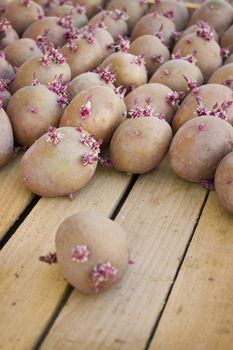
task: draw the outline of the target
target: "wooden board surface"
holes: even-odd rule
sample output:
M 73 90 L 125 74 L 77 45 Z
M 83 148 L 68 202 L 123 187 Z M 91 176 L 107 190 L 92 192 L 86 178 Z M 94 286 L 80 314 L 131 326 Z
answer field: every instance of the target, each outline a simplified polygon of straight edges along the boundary
M 185 250 L 206 195 L 206 191 L 200 186 L 183 181 L 173 174 L 166 161 L 157 170 L 139 178 L 122 208 L 116 220 L 125 228 L 128 233 L 130 247 L 135 264 L 131 267 L 122 283 L 111 290 L 97 297 L 82 295 L 75 290 L 64 307 L 40 349 L 47 350 L 53 349 L 60 350 L 91 350 L 122 349 L 143 350 L 154 323 L 162 308 L 167 294 L 175 276 L 179 262 Z
M 34 196 L 26 189 L 21 181 L 19 174 L 19 166 L 22 155 L 17 155 L 4 167 L 0 169 L 0 226 L 0 240 L 7 231 L 14 223 L 18 218 L 22 212 L 31 201 Z
M 233 348 L 233 231 L 233 216 L 226 213 L 218 204 L 215 193 L 211 193 L 191 244 L 182 267 L 179 274 L 169 301 L 165 310 L 151 346 L 149 350 L 229 350 Z
M 49 266 L 39 261 L 38 257 L 54 250 L 54 240 L 56 229 L 63 219 L 81 209 L 93 208 L 107 216 L 111 215 L 130 182 L 130 177 L 115 171 L 103 168 L 98 170 L 90 184 L 77 194 L 77 198 L 72 202 L 67 198 L 41 199 L 3 249 L 0 256 L 0 278 L 1 282 L 0 297 L 1 302 L 0 309 L 0 327 L 1 331 L 0 344 L 0 349 L 9 350 L 13 349 L 20 350 L 30 349 L 35 343 L 66 291 L 67 283 L 60 277 L 58 266 Z

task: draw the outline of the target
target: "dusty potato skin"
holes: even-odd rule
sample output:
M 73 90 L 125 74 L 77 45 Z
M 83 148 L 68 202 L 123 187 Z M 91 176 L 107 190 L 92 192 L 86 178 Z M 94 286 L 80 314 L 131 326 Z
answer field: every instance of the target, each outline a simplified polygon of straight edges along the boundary
M 143 15 L 146 12 L 147 6 L 145 3 L 144 5 L 140 4 L 139 0 L 126 0 L 128 1 L 122 0 L 111 0 L 107 5 L 106 9 L 108 10 L 112 10 L 116 9 L 125 10 L 130 18 L 127 21 L 130 32 L 131 31 L 136 23 Z
M 88 18 L 90 18 L 100 11 L 101 8 L 103 8 L 104 2 L 104 0 L 72 0 L 73 4 L 75 5 L 79 4 L 80 5 L 84 5 L 86 7 L 86 11 Z
M 66 126 L 81 127 L 86 130 L 98 140 L 102 139 L 104 144 L 108 143 L 116 128 L 126 119 L 127 113 L 126 107 L 122 99 L 110 89 L 102 86 L 99 86 L 82 92 L 75 97 L 66 108 L 63 114 L 60 122 L 60 126 Z M 91 97 L 91 111 L 89 116 L 86 120 L 81 118 L 80 114 L 82 106 L 86 103 L 89 96 Z
M 172 137 L 172 133 L 171 128 L 167 122 L 158 118 L 152 117 L 141 117 L 133 119 L 128 119 L 125 121 L 118 127 L 113 136 L 110 145 L 110 157 L 113 163 L 113 165 L 117 170 L 134 174 L 143 174 L 152 170 L 157 166 L 164 157 L 169 147 Z
M 35 41 L 29 38 L 22 38 L 12 43 L 6 47 L 4 51 L 5 53 L 6 58 L 11 65 L 15 67 L 19 67 L 21 65 L 28 59 L 33 56 L 40 56 L 41 52 L 37 46 Z
M 233 153 L 231 152 L 223 158 L 217 168 L 215 176 L 215 188 L 218 199 L 223 208 L 224 208 L 231 214 L 233 214 Z
M 225 101 L 233 101 L 233 95 L 232 90 L 225 86 L 218 84 L 208 84 L 200 87 L 198 95 L 202 98 L 205 107 L 206 107 L 207 111 L 211 110 L 215 103 L 217 102 L 221 104 Z M 177 111 L 173 119 L 172 126 L 173 131 L 175 132 L 184 124 L 191 119 L 197 117 L 196 109 L 198 106 L 195 98 L 192 93 L 186 96 L 186 97 Z M 231 124 L 233 124 L 233 106 L 230 106 L 227 111 L 227 121 Z
M 13 79 L 15 75 L 15 71 L 11 64 L 5 59 L 4 54 L 2 55 L 1 53 L 0 58 L 0 79 L 6 79 L 11 81 Z
M 20 35 L 34 22 L 38 20 L 38 15 L 39 15 L 43 16 L 44 14 L 43 8 L 38 4 L 35 2 L 31 0 L 27 5 L 23 5 L 20 0 L 12 0 L 6 7 L 6 11 L 4 15 L 10 22 L 12 26 L 17 32 Z
M 40 20 L 38 20 L 29 26 L 24 32 L 22 37 L 25 38 L 30 38 L 34 40 L 38 37 L 38 36 L 43 35 L 45 30 L 49 30 L 47 38 L 53 43 L 55 47 L 61 47 L 66 44 L 65 34 L 67 31 L 67 29 L 58 24 L 58 22 L 60 18 L 55 16 L 50 16 L 52 17 L 46 17 Z
M 219 163 L 224 157 L 226 155 L 232 151 L 231 142 L 233 138 L 233 129 L 231 125 L 225 121 L 215 117 L 207 116 L 190 119 L 187 123 L 180 128 L 174 137 L 169 150 L 170 163 L 173 170 L 176 174 L 185 179 L 194 182 L 200 182 L 205 179 L 209 179 L 213 178 L 217 167 Z
M 180 31 L 184 28 L 185 28 L 189 19 L 189 14 L 188 10 L 182 2 L 180 2 L 172 0 L 163 0 L 162 2 L 156 3 L 150 7 L 149 12 L 150 13 L 155 12 L 161 15 L 162 15 L 168 11 L 172 10 L 174 15 L 174 19 L 173 17 L 172 20 L 175 24 L 177 30 Z
M 0 111 L 0 167 L 1 167 L 7 163 L 11 158 L 13 154 L 14 141 L 13 137 L 13 133 L 10 121 L 5 111 L 1 108 Z
M 232 25 L 225 31 L 227 32 L 224 32 L 221 38 L 221 47 L 224 48 L 229 48 L 232 54 L 233 50 L 233 25 Z
M 67 195 L 76 192 L 87 184 L 94 174 L 96 168 L 97 162 L 95 162 L 91 165 L 84 165 L 82 161 L 82 156 L 91 152 L 90 148 L 81 143 L 81 138 L 83 134 L 71 127 L 57 128 L 57 132 L 61 133 L 62 137 L 56 145 L 48 141 L 48 132 L 42 136 L 27 150 L 22 159 L 21 164 L 21 175 L 25 185 L 28 189 L 38 195 L 46 197 L 55 197 Z M 87 135 L 89 134 L 85 131 Z
M 202 20 L 207 22 L 215 29 L 217 33 L 221 36 L 222 34 L 231 23 L 233 19 L 233 9 L 231 5 L 224 1 L 218 0 L 210 0 L 205 3 L 196 10 L 193 14 L 190 20 L 189 25 L 194 25 L 197 21 Z
M 194 24 L 188 27 L 183 31 L 182 31 L 180 36 L 179 39 L 179 40 L 186 36 L 187 35 L 191 34 L 195 34 L 197 29 L 198 28 L 196 24 Z M 213 27 L 212 29 L 212 33 L 213 31 L 215 41 L 219 42 L 219 37 L 217 33 Z
M 17 41 L 19 38 L 19 37 L 16 31 L 11 27 L 9 29 L 4 32 L 2 30 L 0 33 L 0 49 L 2 50 L 12 43 Z
M 72 13 L 72 15 L 73 25 L 77 28 L 79 28 L 87 24 L 88 20 L 88 19 L 85 13 L 79 14 L 77 10 L 73 5 L 69 4 L 63 4 L 65 5 L 57 6 L 53 6 L 49 8 L 47 12 L 47 16 L 63 17 L 64 15 Z
M 186 94 L 190 93 L 188 88 L 187 83 L 184 78 L 184 75 L 187 75 L 191 80 L 195 80 L 198 86 L 203 84 L 203 76 L 200 70 L 196 65 L 191 63 L 186 60 L 180 59 L 173 59 L 175 60 L 170 60 L 166 62 L 158 68 L 150 79 L 150 83 L 159 83 L 167 86 L 172 90 L 181 92 Z
M 161 65 L 162 64 L 170 58 L 170 53 L 167 47 L 162 43 L 160 39 L 153 35 L 143 35 L 134 40 L 130 45 L 129 51 L 128 52 L 134 55 L 143 55 L 144 58 L 146 63 L 146 68 L 149 76 L 151 76 Z
M 123 86 L 128 88 L 132 87 L 136 87 L 145 84 L 147 81 L 147 74 L 146 69 L 144 64 L 139 65 L 134 62 L 138 58 L 130 53 L 118 52 L 109 56 L 104 60 L 100 66 L 104 68 L 110 64 L 116 71 L 116 79 L 115 86 Z
M 172 38 L 172 34 L 175 30 L 175 26 L 173 22 L 164 16 L 156 15 L 152 13 L 144 16 L 139 20 L 133 29 L 131 34 L 132 38 L 132 40 L 134 40 L 140 36 L 148 34 L 153 35 L 159 31 L 161 27 L 162 26 L 163 26 L 163 30 L 164 36 L 163 42 L 166 46 L 170 47 L 172 44 L 173 39 Z
M 76 51 L 71 51 L 68 44 L 64 45 L 61 50 L 62 53 L 66 59 L 70 67 L 71 71 L 71 76 L 73 80 L 76 76 L 80 74 L 94 69 L 98 66 L 102 59 L 102 51 L 101 47 L 99 43 L 96 39 L 91 45 L 84 39 L 79 39 L 76 41 L 78 48 Z
M 26 86 L 17 91 L 11 98 L 7 106 L 7 113 L 11 122 L 14 131 L 15 139 L 19 145 L 30 147 L 40 136 L 46 133 L 50 125 L 57 127 L 63 111 L 57 102 L 58 97 L 57 94 L 51 91 L 44 85 L 40 85 L 36 86 Z
M 10 98 L 11 98 L 11 94 L 10 93 L 7 89 L 3 88 L 4 89 L 0 89 L 0 100 L 2 104 L 2 106 L 5 110 L 6 108 L 6 107 Z
M 189 34 L 178 41 L 173 50 L 173 54 L 180 52 L 182 57 L 192 54 L 194 55 L 197 61 L 197 65 L 202 72 L 204 79 L 208 80 L 212 73 L 218 68 L 222 65 L 222 58 L 220 54 L 220 47 L 216 41 L 214 40 L 207 41 L 199 37 L 195 34 Z
M 139 105 L 144 106 L 146 98 L 151 98 L 151 105 L 154 109 L 154 112 L 159 114 L 164 113 L 166 121 L 170 123 L 172 119 L 175 112 L 175 108 L 170 104 L 166 100 L 167 95 L 173 92 L 171 89 L 164 85 L 155 83 L 148 83 L 150 84 L 143 85 L 135 89 L 131 92 L 125 97 L 125 103 L 128 111 L 135 107 L 134 101 L 137 99 Z
M 233 86 L 233 63 L 229 63 L 217 69 L 211 76 L 208 82 L 208 83 L 213 84 L 221 84 L 232 88 Z
M 116 89 L 115 88 L 113 84 L 110 81 L 107 83 L 100 78 L 99 74 L 98 74 L 94 72 L 87 72 L 79 75 L 71 81 L 68 87 L 68 92 L 70 99 L 72 99 L 78 94 L 84 90 L 90 89 L 91 88 L 95 86 L 102 86 L 110 88 L 112 90 Z
M 57 258 L 63 277 L 73 286 L 84 293 L 93 294 L 105 291 L 120 281 L 128 268 L 129 254 L 129 250 L 126 238 L 126 233 L 120 225 L 96 212 L 91 211 L 81 211 L 67 218 L 62 222 L 57 231 L 55 241 Z M 118 270 L 114 278 L 100 284 L 99 289 L 96 291 L 91 275 L 93 267 L 101 263 L 110 262 Z M 86 246 L 89 255 L 86 262 L 73 261 L 72 256 L 73 250 L 78 246 Z
M 54 79 L 55 75 L 60 76 L 58 75 L 63 74 L 63 79 L 65 83 L 71 80 L 71 71 L 68 63 L 61 64 L 57 64 L 52 62 L 48 67 L 42 65 L 40 57 L 32 57 L 23 63 L 18 69 L 15 75 L 15 78 L 12 84 L 12 91 L 15 92 L 21 88 L 25 86 L 31 85 L 34 73 L 38 79 L 40 83 L 46 85 Z
M 127 22 L 124 20 L 116 20 L 111 16 L 113 15 L 112 11 L 107 11 L 103 10 L 91 18 L 89 22 L 90 25 L 94 25 L 98 24 L 102 19 L 104 23 L 108 32 L 112 35 L 113 38 L 115 38 L 119 35 L 125 36 L 128 35 L 128 29 Z
M 98 42 L 102 50 L 102 61 L 115 51 L 114 44 L 114 40 L 111 34 L 106 30 L 102 28 L 97 28 L 94 37 L 95 35 L 95 38 Z

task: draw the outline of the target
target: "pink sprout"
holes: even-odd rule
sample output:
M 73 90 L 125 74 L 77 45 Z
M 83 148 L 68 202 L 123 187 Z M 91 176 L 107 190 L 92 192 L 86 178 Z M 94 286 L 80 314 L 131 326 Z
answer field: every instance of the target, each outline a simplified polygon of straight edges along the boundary
M 91 112 L 91 108 L 92 106 L 91 101 L 92 103 L 92 97 L 90 96 L 89 95 L 85 104 L 81 106 L 80 115 L 81 119 L 86 119 L 90 116 Z
M 139 5 L 142 6 L 147 5 L 147 0 L 139 0 Z
M 203 132 L 204 130 L 205 132 L 205 124 L 203 123 L 201 123 L 197 125 L 198 130 Z
M 232 184 L 233 182 L 233 178 L 228 178 L 225 183 L 228 184 Z
M 4 51 L 1 51 L 0 49 L 0 59 L 5 59 L 5 55 Z
M 89 258 L 90 252 L 87 247 L 86 245 L 78 245 L 72 249 L 72 253 L 71 258 L 72 256 L 72 261 L 79 263 L 83 263 L 87 262 Z
M 220 56 L 223 58 L 227 58 L 228 57 L 230 53 L 230 49 L 226 48 L 221 48 L 220 52 Z
M 196 34 L 198 36 L 202 38 L 207 41 L 209 41 L 214 39 L 214 33 L 212 29 L 209 24 L 203 21 L 198 21 L 196 25 L 197 25 Z
M 154 116 L 155 117 L 161 120 L 165 120 L 166 118 L 165 114 L 162 112 L 158 113 L 155 113 Z
M 161 24 L 161 25 L 158 32 L 157 31 L 154 35 L 161 40 L 162 43 L 164 43 L 164 39 L 165 39 L 164 35 L 163 24 Z
M 62 17 L 61 16 L 57 22 L 59 25 L 66 29 L 69 29 L 73 27 L 72 13 L 68 13 L 64 14 Z
M 171 9 L 169 10 L 164 13 L 163 12 L 163 16 L 167 18 L 172 20 L 172 18 L 173 20 L 175 16 L 174 12 L 175 11 Z
M 141 66 L 141 65 L 145 65 L 145 61 L 143 53 L 142 55 L 139 55 L 135 57 L 135 59 L 130 63 L 135 64 Z
M 184 75 L 183 76 L 187 83 L 188 87 L 190 90 L 194 95 L 198 94 L 199 90 L 197 83 L 195 80 L 191 80 L 188 76 Z
M 63 134 L 54 127 L 50 126 L 48 129 L 48 135 L 47 142 L 49 142 L 53 144 L 53 145 L 57 145 L 59 143 L 60 139 L 64 138 L 63 137 Z
M 46 67 L 48 67 L 52 62 L 52 60 L 49 52 L 46 52 L 42 57 L 40 60 L 41 60 L 41 64 Z
M 36 106 L 32 106 L 31 109 L 32 114 L 33 113 L 37 113 L 38 111 Z
M 82 127 L 78 127 L 75 129 L 78 133 L 82 133 L 83 132 L 83 128 Z
M 224 83 L 229 87 L 231 87 L 233 82 L 233 79 L 227 79 L 227 81 L 226 79 Z
M 113 50 L 115 46 L 114 47 L 114 43 L 108 43 L 110 44 L 106 44 L 106 46 L 105 46 L 107 50 Z
M 92 165 L 96 162 L 98 161 L 98 155 L 95 153 L 92 152 L 84 154 L 82 156 L 82 162 L 84 166 Z
M 166 98 L 166 101 L 173 106 L 174 106 L 181 101 L 178 100 L 180 100 L 180 96 L 178 92 L 174 91 L 175 92 L 169 93 L 168 94 Z
M 0 78 L 0 92 L 3 92 L 7 87 L 10 82 L 10 81 L 11 80 L 7 79 Z
M 43 262 L 48 263 L 49 265 L 57 263 L 57 257 L 55 252 L 53 253 L 49 253 L 48 255 L 44 256 L 40 256 L 39 259 L 42 263 Z
M 162 2 L 162 0 L 154 0 L 154 2 L 156 5 L 160 5 Z
M 72 202 L 75 198 L 75 193 L 71 192 L 73 193 L 68 194 L 68 197 Z
M 208 190 L 214 190 L 214 179 L 205 179 L 201 180 L 201 185 Z
M 101 80 L 105 82 L 107 84 L 111 82 L 112 83 L 114 83 L 116 80 L 116 69 L 115 69 L 110 65 L 108 65 L 104 68 L 98 67 L 96 70 L 96 72 L 99 76 Z
M 30 85 L 35 86 L 36 86 L 40 84 L 38 78 L 36 77 L 36 73 L 35 72 L 33 73 L 32 84 Z
M 175 30 L 174 32 L 173 30 L 173 33 L 171 35 L 172 38 L 176 41 L 180 38 L 181 32 Z
M 10 23 L 6 18 L 2 18 L 2 20 L 0 22 L 0 32 L 6 32 L 10 27 L 11 29 L 11 25 Z
M 130 40 L 126 37 L 121 36 L 123 35 L 118 35 L 116 39 L 118 43 L 116 46 L 115 46 L 118 51 L 127 53 L 130 47 Z
M 76 9 L 77 13 L 81 15 L 85 15 L 86 13 L 86 7 L 83 5 L 76 5 Z
M 113 165 L 112 160 L 110 158 L 106 157 L 99 157 L 99 161 L 101 165 L 106 167 L 111 168 Z
M 155 55 L 157 54 L 154 55 L 151 57 L 152 61 L 156 63 L 161 64 L 164 62 L 164 56 L 163 58 L 161 54 Z
M 108 11 L 108 14 L 112 16 L 110 17 L 116 21 L 120 21 L 121 20 L 126 21 L 130 18 L 129 17 L 125 11 L 119 9 L 115 9 L 112 11 Z
M 40 20 L 44 18 L 44 15 L 42 11 L 38 8 L 37 9 L 37 19 Z
M 118 269 L 117 269 L 113 266 L 111 262 L 103 262 L 105 263 L 100 263 L 94 266 L 93 267 L 91 272 L 90 277 L 93 283 L 94 290 L 97 294 L 100 290 L 102 285 L 106 282 L 110 281 L 114 279 L 118 272 Z
M 192 39 L 190 38 L 186 38 L 185 40 L 187 44 L 191 44 L 192 43 Z
M 189 63 L 196 64 L 197 62 L 197 61 L 194 55 L 190 54 L 182 57 L 181 52 L 180 50 L 178 51 L 174 54 L 172 54 L 171 59 L 180 59 L 188 61 Z
M 123 86 L 118 86 L 118 87 L 114 89 L 115 94 L 116 94 L 122 99 L 124 99 L 125 95 L 127 91 L 127 90 L 128 89 Z
M 71 52 L 77 52 L 78 48 L 77 42 L 74 40 L 70 40 L 68 44 L 68 47 Z
M 37 36 L 36 41 L 36 43 L 38 47 L 44 55 L 47 51 L 50 51 L 54 48 L 54 44 L 50 41 L 48 39 L 49 30 L 48 29 L 44 31 L 42 35 Z

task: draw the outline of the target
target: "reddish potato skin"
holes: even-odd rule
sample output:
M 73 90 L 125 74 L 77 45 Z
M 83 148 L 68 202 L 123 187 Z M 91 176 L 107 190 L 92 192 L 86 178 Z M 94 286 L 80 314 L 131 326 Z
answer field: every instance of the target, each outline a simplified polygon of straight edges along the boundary
M 14 141 L 13 137 L 13 133 L 10 121 L 5 111 L 1 108 L 0 111 L 0 167 L 1 167 L 8 163 L 11 158 L 13 154 Z
M 13 0 L 7 5 L 5 14 L 4 15 L 10 22 L 12 26 L 17 32 L 20 36 L 33 22 L 37 21 L 39 15 L 43 16 L 44 14 L 43 8 L 38 4 L 32 0 L 26 5 L 21 4 L 21 0 Z
M 168 49 L 156 36 L 150 35 L 143 35 L 134 40 L 131 44 L 128 52 L 134 55 L 138 56 L 143 54 L 146 64 L 146 68 L 149 76 L 151 76 L 161 65 L 162 64 L 170 58 L 170 53 Z M 155 56 L 160 56 L 161 60 L 156 61 L 156 60 L 152 58 Z
M 41 65 L 41 59 L 37 57 L 32 57 L 23 63 L 18 69 L 15 75 L 15 78 L 12 84 L 12 91 L 15 92 L 21 88 L 25 86 L 31 85 L 34 72 L 40 83 L 46 85 L 52 81 L 56 75 L 63 74 L 63 82 L 67 82 L 71 80 L 71 71 L 68 63 L 60 64 L 50 63 L 48 67 Z
M 11 98 L 7 106 L 7 113 L 11 122 L 14 132 L 15 138 L 18 144 L 29 147 L 41 136 L 46 133 L 50 125 L 57 127 L 63 110 L 57 103 L 58 96 L 53 92 L 48 90 L 46 86 L 42 85 L 36 86 L 26 86 L 17 91 Z M 36 113 L 30 110 L 34 107 L 36 108 Z
M 168 86 L 171 90 L 182 92 L 186 94 L 190 92 L 188 88 L 187 83 L 184 78 L 184 75 L 187 75 L 191 80 L 195 80 L 198 86 L 203 84 L 203 76 L 199 68 L 194 64 L 182 59 L 173 59 L 175 60 L 170 60 L 166 62 L 157 69 L 154 74 L 150 79 L 150 83 L 159 83 Z
M 77 95 L 70 103 L 65 110 L 60 121 L 60 126 L 66 126 L 81 127 L 93 135 L 96 140 L 103 140 L 104 145 L 108 143 L 115 130 L 125 119 L 127 115 L 126 107 L 122 99 L 110 89 L 102 86 L 98 86 L 88 90 L 89 91 L 84 91 Z M 90 95 L 92 99 L 91 106 L 91 115 L 86 119 L 82 119 L 80 116 L 81 107 L 85 104 Z
M 125 97 L 125 103 L 128 111 L 135 107 L 134 102 L 135 98 L 138 100 L 139 104 L 143 106 L 145 103 L 145 99 L 151 98 L 151 105 L 154 109 L 154 113 L 164 113 L 166 121 L 170 123 L 172 119 L 175 112 L 175 108 L 167 102 L 166 98 L 168 94 L 172 93 L 171 89 L 164 85 L 155 83 L 148 83 L 150 84 L 143 85 L 135 89 L 131 92 Z
M 202 99 L 205 106 L 207 110 L 211 110 L 215 103 L 217 102 L 221 104 L 225 101 L 233 101 L 233 94 L 231 89 L 222 85 L 218 84 L 208 84 L 200 87 L 199 90 L 199 95 Z M 191 119 L 197 117 L 196 109 L 198 106 L 195 97 L 190 93 L 186 97 L 177 111 L 173 119 L 172 126 L 173 131 L 175 132 L 184 124 Z M 231 124 L 233 124 L 233 106 L 230 106 L 227 112 L 227 121 Z
M 26 60 L 33 56 L 40 56 L 41 52 L 37 46 L 35 41 L 29 38 L 23 38 L 14 42 L 6 47 L 4 51 L 5 53 L 6 58 L 14 67 L 18 67 L 23 64 Z
M 123 86 L 127 88 L 136 87 L 145 84 L 147 81 L 147 74 L 146 69 L 144 64 L 140 65 L 135 63 L 136 56 L 129 53 L 117 52 L 109 56 L 104 60 L 100 66 L 104 68 L 110 64 L 116 71 L 116 79 L 115 86 Z
M 55 145 L 48 141 L 48 134 L 45 134 L 38 139 L 26 152 L 22 158 L 20 167 L 21 171 L 21 175 L 25 185 L 30 191 L 45 197 L 53 197 L 64 196 L 76 192 L 87 184 L 94 174 L 98 162 L 93 163 L 95 164 L 85 166 L 82 161 L 82 156 L 90 151 L 89 147 L 86 146 L 81 143 L 81 138 L 83 134 L 70 127 L 58 128 L 56 131 L 62 133 L 63 138 Z M 85 134 L 89 135 L 86 131 Z
M 129 17 L 127 21 L 130 32 L 131 31 L 137 22 L 143 15 L 146 12 L 147 6 L 145 3 L 144 5 L 140 4 L 139 0 L 126 0 L 128 1 L 122 0 L 111 0 L 107 5 L 106 9 L 109 10 L 119 9 L 124 10 L 126 11 Z
M 172 34 L 175 30 L 175 26 L 173 22 L 167 18 L 163 16 L 151 14 L 147 14 L 140 19 L 135 26 L 131 34 L 133 40 L 143 35 L 147 35 L 148 34 L 153 35 L 159 31 L 161 27 L 163 25 L 164 39 L 163 41 L 166 46 L 170 47 L 172 44 L 173 39 L 172 38 Z
M 153 117 L 140 117 L 135 119 L 128 119 L 119 126 L 113 136 L 110 145 L 110 157 L 113 163 L 113 165 L 117 170 L 127 172 L 125 173 L 139 174 L 143 174 L 154 169 L 164 157 L 169 147 L 172 137 L 172 132 L 168 123 L 164 120 Z
M 218 199 L 222 207 L 227 210 L 230 214 L 233 214 L 233 152 L 231 152 L 223 158 L 219 165 L 218 165 L 215 176 L 215 188 Z
M 231 23 L 233 19 L 233 10 L 231 5 L 224 1 L 218 0 L 210 0 L 205 3 L 196 10 L 193 14 L 190 20 L 189 25 L 194 25 L 197 21 L 202 20 L 207 22 L 215 29 L 217 33 L 221 36 L 222 34 Z
M 63 4 L 65 5 L 57 6 L 53 6 L 49 8 L 47 12 L 47 16 L 63 17 L 64 15 L 72 13 L 72 17 L 73 25 L 77 28 L 79 28 L 87 24 L 88 20 L 87 16 L 84 14 L 79 14 L 74 6 L 69 4 Z
M 233 63 L 229 63 L 219 68 L 213 73 L 208 81 L 208 84 L 221 84 L 232 88 L 233 86 Z
M 45 30 L 49 30 L 47 38 L 53 43 L 55 47 L 61 47 L 66 44 L 65 34 L 67 31 L 67 29 L 58 24 L 58 22 L 60 18 L 58 17 L 52 16 L 50 17 L 45 17 L 44 19 L 38 20 L 29 26 L 24 32 L 22 36 L 24 38 L 30 38 L 34 40 L 36 40 L 38 36 L 43 35 Z
M 200 183 L 203 180 L 213 178 L 217 167 L 219 163 L 224 157 L 224 156 L 232 151 L 232 147 L 231 143 L 233 139 L 233 129 L 231 125 L 225 121 L 215 117 L 206 116 L 195 118 L 190 120 L 180 128 L 174 137 L 169 150 L 170 163 L 173 170 L 177 175 L 189 181 Z
M 222 58 L 220 52 L 220 47 L 216 41 L 214 40 L 207 41 L 199 37 L 195 34 L 189 34 L 178 41 L 173 50 L 173 54 L 180 52 L 182 57 L 184 57 L 195 52 L 194 56 L 197 60 L 197 65 L 201 70 L 205 80 L 208 80 L 212 73 L 218 68 L 222 65 Z
M 102 292 L 108 289 L 118 282 L 122 278 L 128 267 L 129 255 L 129 249 L 126 240 L 126 235 L 124 230 L 117 223 L 112 221 L 93 211 L 81 211 L 65 219 L 58 228 L 55 241 L 57 258 L 63 277 L 73 286 L 84 293 L 92 294 L 96 294 L 90 275 L 94 266 L 100 263 L 106 262 L 110 262 L 118 271 L 114 279 L 105 282 L 101 284 L 99 292 Z M 85 245 L 90 253 L 88 261 L 84 263 L 78 263 L 71 258 L 72 250 L 78 245 Z
M 172 20 L 175 24 L 177 30 L 180 31 L 184 28 L 185 28 L 189 19 L 189 14 L 188 10 L 182 2 L 180 2 L 172 0 L 163 0 L 162 2 L 156 3 L 150 7 L 149 12 L 150 13 L 155 12 L 161 15 L 162 15 L 166 12 L 172 10 L 174 14 L 174 18 L 172 18 Z
M 111 34 L 113 38 L 115 38 L 119 35 L 125 36 L 128 35 L 128 27 L 126 21 L 122 20 L 116 20 L 111 17 L 111 11 L 105 11 L 103 10 L 91 18 L 89 22 L 90 25 L 94 25 L 98 24 L 104 17 L 103 21 L 106 27 L 106 30 Z

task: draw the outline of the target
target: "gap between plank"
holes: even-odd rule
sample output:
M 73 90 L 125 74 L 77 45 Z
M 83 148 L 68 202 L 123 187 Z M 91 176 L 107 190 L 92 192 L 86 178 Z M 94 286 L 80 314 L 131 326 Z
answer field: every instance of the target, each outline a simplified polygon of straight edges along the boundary
M 23 211 L 20 215 L 19 217 L 9 229 L 5 234 L 0 241 L 0 250 L 1 250 L 13 235 L 21 224 L 22 224 L 25 219 L 35 206 L 38 202 L 40 198 L 39 196 L 35 196 L 25 209 Z
M 205 206 L 208 199 L 209 193 L 209 191 L 207 191 L 198 215 L 198 217 L 191 234 L 183 254 L 182 256 L 172 283 L 169 289 L 165 298 L 164 304 L 158 316 L 152 329 L 144 350 L 149 350 L 150 346 L 155 334 L 156 330 L 159 325 L 162 316 L 165 309 L 170 296 L 174 287 L 176 279 L 183 264 L 185 257 L 190 245 L 195 233 L 197 227 L 199 222 Z
M 52 315 L 47 323 L 44 330 L 35 344 L 32 348 L 32 350 L 39 350 L 50 330 L 53 326 L 57 318 L 68 300 L 74 289 L 72 286 L 68 285 L 61 299 Z M 120 199 L 110 218 L 114 220 L 117 216 L 128 196 L 135 184 L 139 176 L 140 175 L 133 175 L 131 180 L 126 190 Z

